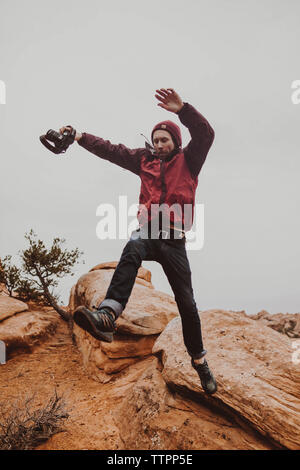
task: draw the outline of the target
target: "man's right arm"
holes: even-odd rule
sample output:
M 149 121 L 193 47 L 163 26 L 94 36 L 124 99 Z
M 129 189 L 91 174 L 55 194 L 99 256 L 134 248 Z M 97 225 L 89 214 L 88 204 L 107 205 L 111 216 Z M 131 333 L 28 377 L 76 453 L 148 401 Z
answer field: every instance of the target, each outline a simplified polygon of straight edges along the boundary
M 141 157 L 145 150 L 144 148 L 130 149 L 122 144 L 114 145 L 109 141 L 84 132 L 85 133 L 77 133 L 82 136 L 77 139 L 79 145 L 94 154 L 138 175 L 140 174 L 140 167 Z
M 127 148 L 126 146 L 121 144 L 115 145 L 109 141 L 84 132 L 84 133 L 76 131 L 75 139 L 78 143 L 81 146 L 92 153 L 138 175 L 140 174 L 140 163 L 142 155 L 145 151 L 145 148 L 131 149 Z M 61 128 L 59 132 L 63 133 L 67 126 Z

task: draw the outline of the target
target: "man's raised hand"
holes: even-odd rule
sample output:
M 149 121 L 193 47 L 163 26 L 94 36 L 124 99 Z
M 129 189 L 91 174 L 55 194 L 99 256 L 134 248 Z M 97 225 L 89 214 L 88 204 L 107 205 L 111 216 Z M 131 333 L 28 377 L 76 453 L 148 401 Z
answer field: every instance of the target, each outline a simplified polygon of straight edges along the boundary
M 155 97 L 161 102 L 157 105 L 171 112 L 178 113 L 182 108 L 184 104 L 180 97 L 175 91 L 174 89 L 170 88 L 166 89 L 162 88 L 156 91 Z

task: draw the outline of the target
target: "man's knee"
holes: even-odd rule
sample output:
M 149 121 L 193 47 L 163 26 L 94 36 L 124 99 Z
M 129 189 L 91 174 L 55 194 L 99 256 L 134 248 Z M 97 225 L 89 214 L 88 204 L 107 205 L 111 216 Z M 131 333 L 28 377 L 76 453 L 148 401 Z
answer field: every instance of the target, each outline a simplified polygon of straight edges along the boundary
M 189 315 L 194 316 L 196 311 L 198 314 L 198 312 L 197 308 L 192 289 L 186 288 L 185 288 L 180 291 L 180 293 L 175 296 L 175 299 L 177 303 L 178 307 L 180 311 L 184 311 L 186 315 Z

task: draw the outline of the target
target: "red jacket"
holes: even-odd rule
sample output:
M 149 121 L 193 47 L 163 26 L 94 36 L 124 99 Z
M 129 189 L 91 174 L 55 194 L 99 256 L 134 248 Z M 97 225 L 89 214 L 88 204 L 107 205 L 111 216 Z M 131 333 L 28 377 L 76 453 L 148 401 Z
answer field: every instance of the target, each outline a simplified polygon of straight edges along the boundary
M 176 150 L 167 156 L 161 159 L 147 148 L 130 149 L 121 144 L 113 145 L 108 141 L 84 132 L 78 143 L 89 151 L 102 158 L 110 161 L 140 176 L 141 186 L 139 201 L 139 210 L 137 216 L 140 226 L 157 216 L 159 211 L 159 205 L 167 204 L 161 207 L 163 213 L 170 209 L 170 223 L 186 231 L 191 229 L 193 222 L 194 214 L 195 194 L 198 183 L 198 176 L 214 139 L 214 131 L 206 119 L 190 104 L 186 103 L 178 114 L 180 120 L 188 129 L 191 135 L 191 140 L 185 148 Z

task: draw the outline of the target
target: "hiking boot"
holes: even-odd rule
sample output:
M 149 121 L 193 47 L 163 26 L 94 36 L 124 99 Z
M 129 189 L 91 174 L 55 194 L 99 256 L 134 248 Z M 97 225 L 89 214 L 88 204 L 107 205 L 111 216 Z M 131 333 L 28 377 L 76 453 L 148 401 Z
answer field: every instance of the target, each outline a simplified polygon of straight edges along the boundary
M 208 394 L 214 394 L 217 390 L 217 385 L 214 377 L 208 366 L 206 359 L 205 358 L 203 363 L 197 364 L 195 363 L 193 357 L 192 360 L 191 358 L 192 366 L 197 372 L 199 376 L 203 390 Z
M 113 342 L 113 334 L 117 328 L 115 322 L 115 315 L 113 311 L 108 307 L 99 308 L 94 311 L 89 310 L 84 306 L 79 306 L 74 313 L 74 322 L 81 328 L 86 331 L 90 334 L 95 338 L 102 341 L 109 342 Z

